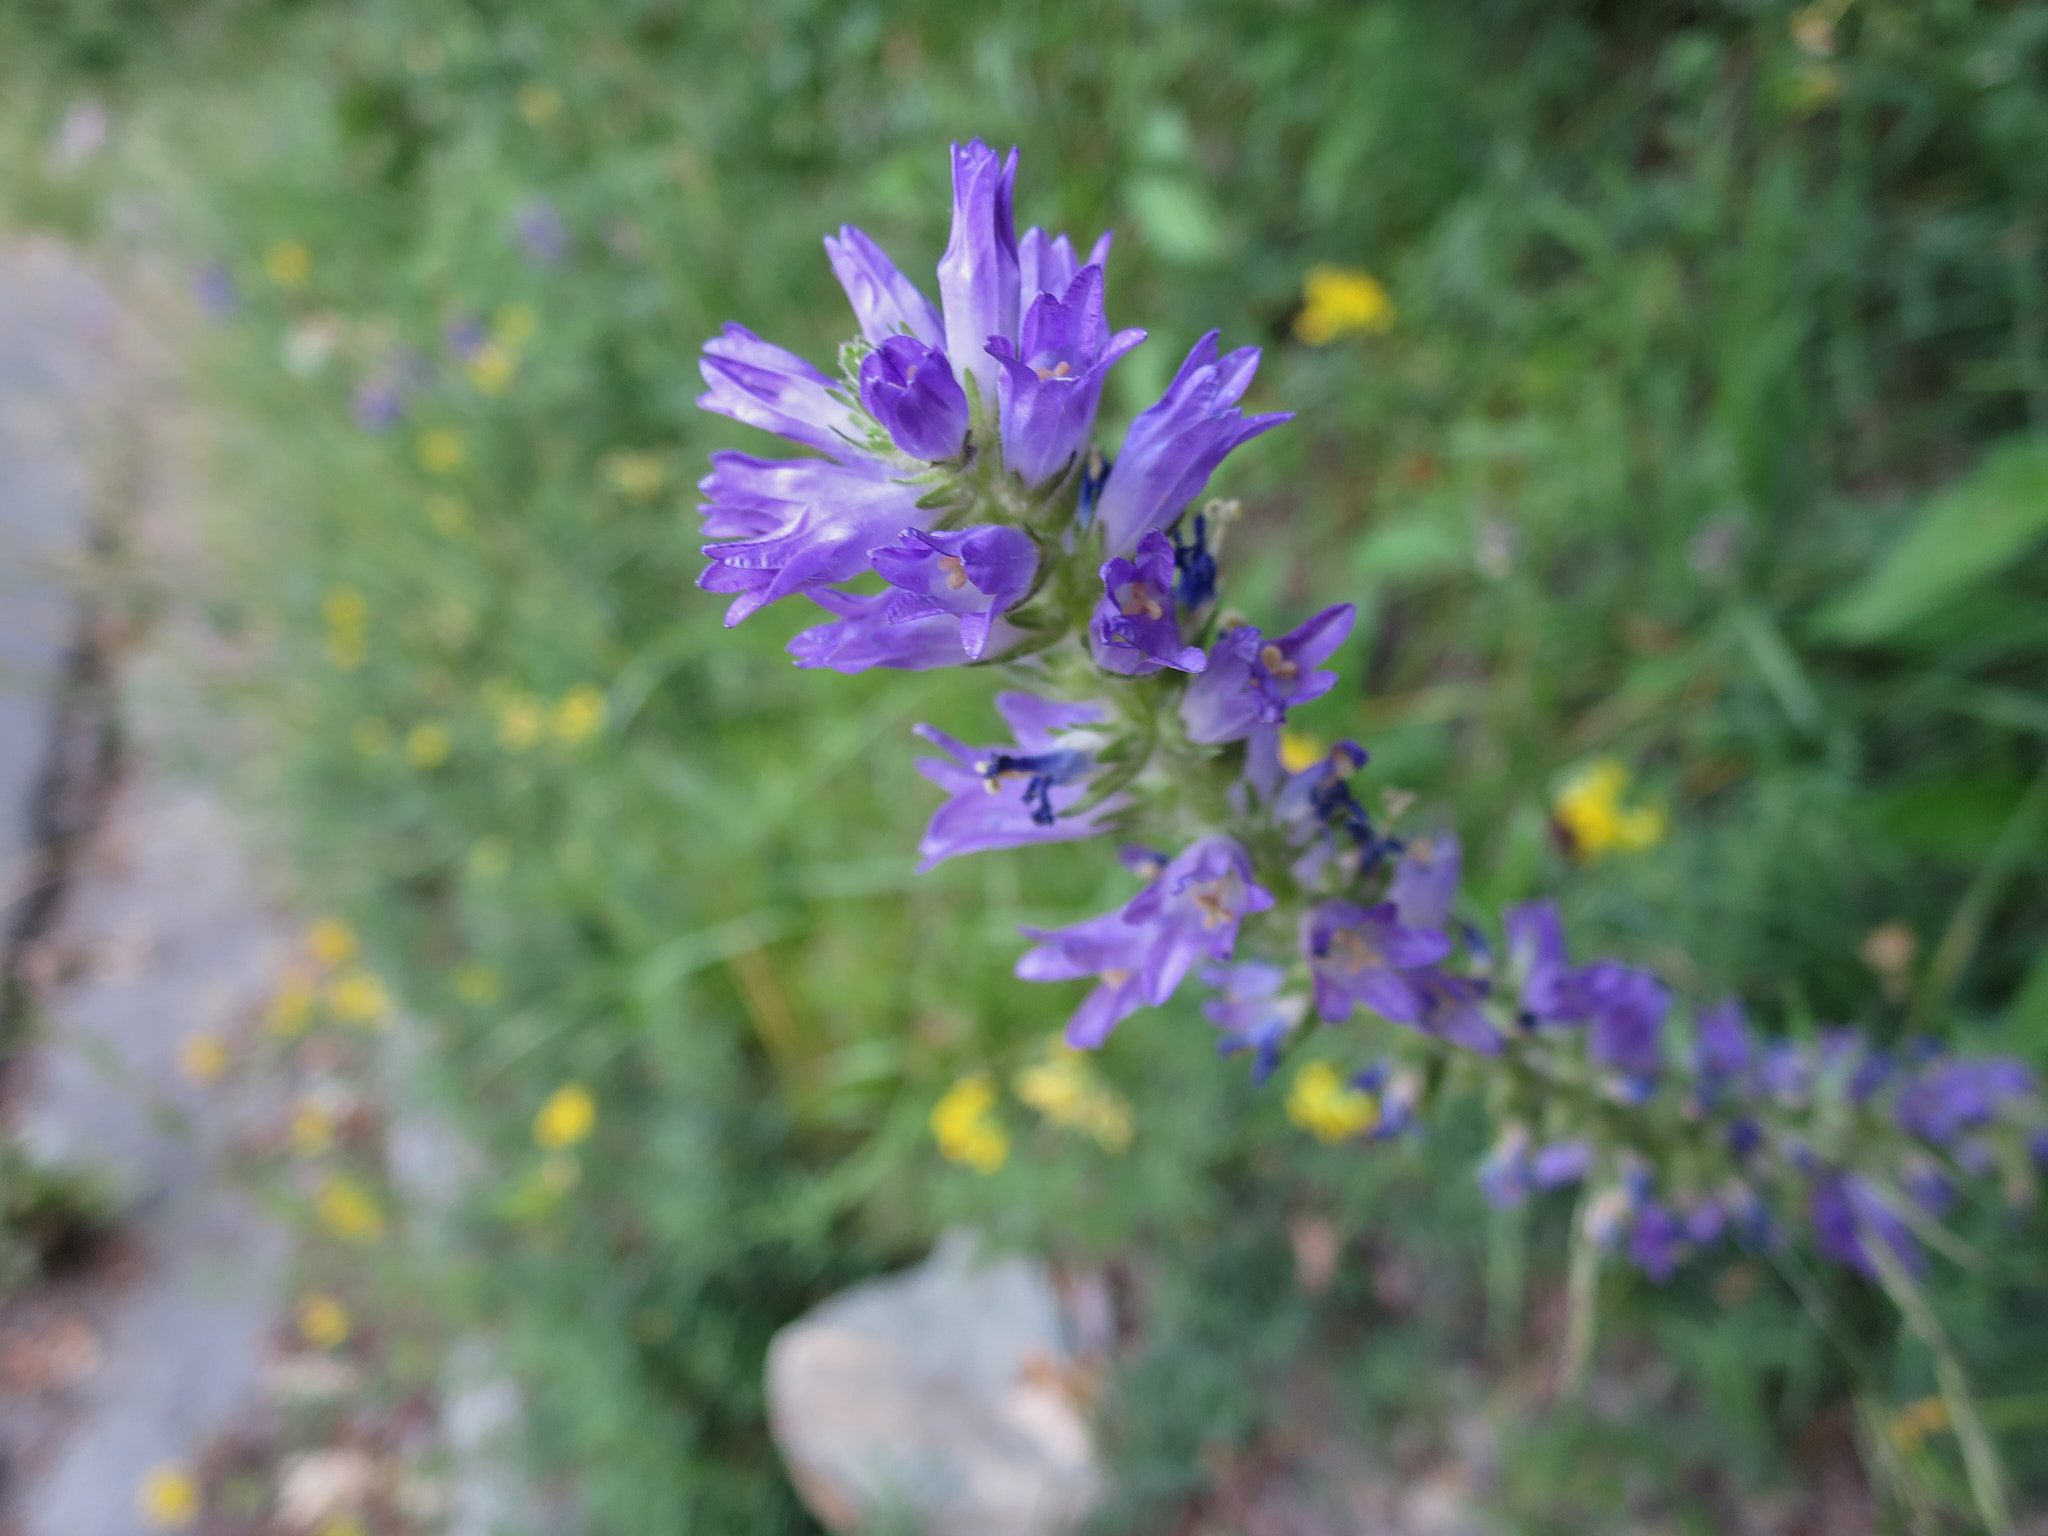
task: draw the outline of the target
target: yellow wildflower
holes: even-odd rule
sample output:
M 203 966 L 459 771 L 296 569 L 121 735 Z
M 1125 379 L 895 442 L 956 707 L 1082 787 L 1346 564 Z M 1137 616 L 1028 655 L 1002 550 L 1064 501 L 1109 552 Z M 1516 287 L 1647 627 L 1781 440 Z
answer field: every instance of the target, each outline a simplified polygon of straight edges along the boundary
M 508 388 L 517 370 L 517 355 L 509 348 L 496 340 L 489 340 L 480 345 L 464 365 L 464 371 L 470 382 L 479 392 L 488 396 L 502 395 Z
M 465 463 L 467 456 L 466 444 L 460 434 L 448 428 L 436 428 L 422 434 L 416 446 L 418 462 L 427 472 L 438 475 L 452 474 Z
M 1282 766 L 1290 773 L 1302 772 L 1323 761 L 1328 752 L 1325 746 L 1317 737 L 1289 728 L 1283 728 L 1280 739 L 1279 754 Z
M 596 1122 L 597 1109 L 593 1095 L 583 1084 L 572 1082 L 560 1086 L 545 1102 L 536 1115 L 532 1129 L 534 1141 L 545 1150 L 560 1151 L 581 1142 L 592 1132 Z
M 153 1468 L 144 1476 L 137 1492 L 136 1505 L 138 1514 L 147 1525 L 156 1530 L 178 1530 L 192 1525 L 200 1515 L 201 1499 L 198 1483 L 186 1467 L 177 1463 L 164 1463 Z
M 330 631 L 324 645 L 325 654 L 330 664 L 340 671 L 352 671 L 361 667 L 368 656 L 366 639 L 360 632 Z
M 517 103 L 519 114 L 532 128 L 541 129 L 550 125 L 558 118 L 562 110 L 562 99 L 558 91 L 551 86 L 540 82 L 530 82 L 522 87 L 518 94 Z
M 337 1021 L 369 1028 L 388 1027 L 391 1000 L 387 988 L 375 974 L 358 967 L 339 976 L 329 984 L 326 995 L 327 1009 Z
M 538 322 L 537 313 L 531 305 L 513 301 L 502 306 L 495 312 L 492 329 L 498 341 L 508 348 L 519 349 L 536 333 Z
M 944 1158 L 971 1167 L 982 1174 L 992 1174 L 1006 1161 L 1009 1149 L 1008 1135 L 991 1116 L 997 1097 L 993 1079 L 985 1072 L 971 1074 L 959 1080 L 934 1105 L 928 1122 Z
M 281 239 L 272 243 L 265 252 L 262 263 L 265 273 L 277 287 L 290 291 L 302 287 L 310 277 L 314 263 L 313 255 L 305 243 L 295 239 Z
M 359 951 L 359 941 L 352 927 L 337 918 L 325 918 L 314 923 L 307 933 L 306 944 L 314 959 L 325 968 L 339 966 L 354 958 Z
M 487 1005 L 496 1002 L 501 991 L 499 977 L 490 967 L 479 964 L 461 966 L 453 974 L 451 980 L 457 996 L 465 1002 L 475 1005 Z
M 1929 1435 L 1941 1433 L 1950 1429 L 1950 1418 L 1944 1400 L 1938 1396 L 1926 1396 L 1904 1406 L 1893 1419 L 1890 1432 L 1895 1446 L 1903 1453 L 1909 1454 L 1918 1449 Z
M 288 972 L 280 981 L 271 998 L 266 1014 L 266 1025 L 273 1034 L 287 1038 L 302 1034 L 309 1025 L 315 995 L 313 986 L 306 977 L 295 972 Z
M 668 469 L 661 457 L 653 453 L 621 450 L 606 456 L 602 464 L 602 471 L 607 481 L 621 494 L 635 501 L 648 501 L 666 485 Z
M 315 1200 L 316 1214 L 321 1225 L 333 1236 L 345 1242 L 370 1243 L 382 1237 L 386 1226 L 384 1213 L 376 1197 L 359 1182 L 343 1174 L 331 1174 L 322 1182 Z
M 321 1106 L 303 1099 L 294 1109 L 290 1124 L 289 1137 L 293 1153 L 303 1159 L 313 1159 L 324 1155 L 333 1148 L 335 1137 L 335 1123 L 331 1114 Z
M 572 688 L 556 705 L 553 712 L 553 731 L 560 741 L 573 745 L 581 742 L 601 729 L 607 717 L 608 705 L 604 691 L 594 685 L 585 683 Z
M 190 1082 L 202 1085 L 214 1083 L 225 1073 L 229 1062 L 227 1047 L 219 1035 L 211 1032 L 201 1032 L 185 1037 L 178 1050 L 178 1067 L 180 1074 Z
M 315 1292 L 306 1294 L 299 1302 L 296 1317 L 298 1329 L 303 1339 L 315 1349 L 331 1350 L 346 1342 L 352 1331 L 352 1319 L 346 1306 L 337 1298 L 327 1293 Z
M 414 725 L 407 734 L 404 750 L 406 759 L 413 767 L 426 771 L 437 768 L 447 760 L 452 747 L 452 739 L 446 727 L 435 721 L 424 721 Z
M 1133 1135 L 1132 1113 L 1127 1099 L 1094 1077 L 1082 1054 L 1057 1043 L 1046 1058 L 1021 1070 L 1012 1084 L 1019 1099 L 1054 1124 L 1079 1130 L 1093 1137 L 1104 1150 L 1118 1154 L 1128 1147 Z
M 372 758 L 380 757 L 390 750 L 393 740 L 393 732 L 389 723 L 380 717 L 370 716 L 359 719 L 351 729 L 350 738 L 352 745 L 361 756 Z
M 1306 1064 L 1297 1072 L 1289 1089 L 1285 1108 L 1289 1121 L 1329 1145 L 1367 1133 L 1377 1125 L 1381 1114 L 1375 1097 L 1349 1085 L 1330 1063 L 1317 1061 Z
M 1632 780 L 1628 769 L 1614 757 L 1601 757 L 1585 765 L 1568 778 L 1553 800 L 1553 815 L 1570 839 L 1572 855 L 1583 862 L 1593 863 L 1611 851 L 1633 852 L 1648 849 L 1662 840 L 1668 827 L 1665 810 L 1658 805 L 1626 806 L 1622 803 Z
M 1304 280 L 1304 305 L 1295 318 L 1293 330 L 1296 338 L 1312 346 L 1324 346 L 1344 335 L 1375 334 L 1388 330 L 1395 321 L 1395 305 L 1381 283 L 1367 271 L 1325 264 L 1312 267 Z
M 497 723 L 496 737 L 500 746 L 508 752 L 522 752 L 534 746 L 541 738 L 547 723 L 543 705 L 532 696 L 506 689 L 496 701 Z
M 445 537 L 454 537 L 466 531 L 470 525 L 471 519 L 469 505 L 460 497 L 444 494 L 430 497 L 425 505 L 428 521 L 434 529 Z
M 369 1536 L 367 1529 L 359 1518 L 352 1515 L 337 1515 L 325 1521 L 316 1529 L 314 1536 Z

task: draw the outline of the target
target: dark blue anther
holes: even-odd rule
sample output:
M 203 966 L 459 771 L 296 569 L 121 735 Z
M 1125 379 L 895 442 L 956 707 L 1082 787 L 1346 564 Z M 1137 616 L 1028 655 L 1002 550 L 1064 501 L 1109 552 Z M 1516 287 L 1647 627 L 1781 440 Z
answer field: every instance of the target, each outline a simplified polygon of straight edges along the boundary
M 1070 782 L 1087 771 L 1091 761 L 1087 754 L 1073 751 L 1056 751 L 1042 754 L 1024 755 L 997 753 L 980 764 L 983 779 L 992 786 L 1004 778 L 1021 777 L 1026 778 L 1023 799 L 1036 826 L 1051 826 L 1057 817 L 1049 800 L 1052 787 Z
M 1091 447 L 1084 463 L 1080 486 L 1076 520 L 1076 527 L 1084 530 L 1092 524 L 1100 497 L 1114 464 L 1097 449 Z
M 1190 543 L 1182 544 L 1175 533 L 1176 599 L 1183 614 L 1195 614 L 1214 600 L 1218 576 L 1216 560 L 1206 545 L 1206 519 L 1198 512 L 1192 520 L 1193 535 Z

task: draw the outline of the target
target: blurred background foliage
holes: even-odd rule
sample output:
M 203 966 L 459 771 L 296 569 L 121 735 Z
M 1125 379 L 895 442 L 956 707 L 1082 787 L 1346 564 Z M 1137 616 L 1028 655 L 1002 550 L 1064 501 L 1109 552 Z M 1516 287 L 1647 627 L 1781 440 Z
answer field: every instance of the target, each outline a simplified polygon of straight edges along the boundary
M 1309 1362 L 1332 1383 L 1331 1432 L 1378 1444 L 1543 1350 L 1561 1213 L 1503 1224 L 1470 1189 L 1477 1119 L 1405 1150 L 1320 1149 L 1213 1049 L 1191 1006 L 1132 1020 L 1093 1066 L 1135 1130 L 1120 1151 L 1003 1098 L 1010 1157 L 987 1176 L 938 1157 L 926 1116 L 962 1073 L 1014 1074 L 1041 1056 L 1067 1000 L 1010 981 L 1018 921 L 1060 921 L 1114 898 L 1097 849 L 1044 849 L 911 872 L 931 794 L 910 768 L 918 718 L 974 741 L 995 730 L 981 675 L 816 677 L 779 652 L 802 618 L 776 609 L 727 634 L 698 574 L 691 487 L 712 447 L 766 445 L 694 410 L 696 346 L 729 318 L 824 361 L 852 327 L 818 237 L 858 222 L 924 281 L 945 240 L 947 140 L 1021 144 L 1020 221 L 1116 235 L 1111 318 L 1153 334 L 1112 380 L 1108 442 L 1205 328 L 1268 350 L 1255 401 L 1300 417 L 1234 458 L 1219 489 L 1244 499 L 1226 600 L 1265 624 L 1348 598 L 1364 609 L 1339 687 L 1302 723 L 1370 746 L 1372 777 L 1466 839 L 1471 912 L 1556 890 L 1581 936 L 1795 1033 L 1854 1018 L 1887 1040 L 1929 1030 L 2048 1062 L 2048 450 L 2048 6 L 2009 0 L 1673 0 L 942 4 L 624 0 L 16 0 L 0 18 L 10 216 L 179 274 L 213 315 L 190 347 L 216 439 L 218 686 L 239 728 L 215 762 L 264 813 L 309 908 L 346 915 L 433 1046 L 420 1071 L 486 1157 L 441 1255 L 451 1306 L 487 1321 L 530 1386 L 536 1463 L 572 1474 L 591 1531 L 807 1530 L 764 1437 L 759 1366 L 768 1334 L 837 1284 L 914 1257 L 950 1221 L 1128 1274 L 1141 1326 L 1105 1404 L 1122 1492 L 1104 1528 L 1161 1531 L 1218 1476 L 1215 1446 L 1257 1444 Z M 1850 1393 L 1905 1403 L 1930 1377 L 1858 1281 L 1831 1282 L 1829 1333 L 1783 1277 L 1721 1269 L 1670 1288 L 1611 1280 L 1630 1338 L 1679 1368 L 1623 1412 L 1510 1415 L 1501 1502 L 1529 1530 L 1660 1521 L 1718 1529 L 1732 1492 L 1779 1480 Z M 2036 1498 L 2047 1343 L 2040 1226 L 1975 1212 L 1991 1269 L 1943 1279 L 1941 1300 Z M 1614 756 L 1669 829 L 1645 850 L 1574 856 L 1551 811 L 1568 773 Z M 1295 338 L 1306 273 L 1320 263 L 1371 271 L 1393 300 L 1391 326 L 1313 347 Z M 567 1080 L 589 1083 L 600 1108 L 572 1188 L 538 1179 L 533 1114 Z M 1327 1295 L 1298 1290 L 1287 1228 L 1307 1212 L 1335 1224 L 1347 1254 Z M 89 158 L 58 149 L 79 102 L 105 107 L 112 138 Z M 1933 1443 L 1929 1486 L 1959 1486 Z

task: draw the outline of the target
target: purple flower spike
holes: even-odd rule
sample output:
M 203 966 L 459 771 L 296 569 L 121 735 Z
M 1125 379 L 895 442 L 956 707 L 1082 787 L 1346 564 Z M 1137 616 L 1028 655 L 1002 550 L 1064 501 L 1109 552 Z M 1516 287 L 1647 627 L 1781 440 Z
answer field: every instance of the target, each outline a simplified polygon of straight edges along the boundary
M 829 584 L 849 580 L 869 568 L 869 552 L 894 540 L 920 518 L 915 490 L 892 479 L 886 467 L 867 460 L 841 465 L 819 459 L 768 461 L 726 450 L 712 455 L 713 472 L 698 484 L 707 499 L 701 507 L 706 535 L 734 541 L 704 547 L 714 563 L 698 582 L 706 590 L 736 594 L 725 621 L 731 627 L 766 604 L 795 593 L 814 593 Z
M 1146 964 L 1147 996 L 1154 1007 L 1166 1003 L 1198 956 L 1222 963 L 1231 957 L 1241 917 L 1272 908 L 1276 901 L 1271 892 L 1254 882 L 1250 856 L 1240 844 L 1226 837 L 1212 835 L 1191 845 L 1166 866 L 1157 882 L 1132 899 L 1124 911 L 1126 921 L 1154 925 L 1159 936 Z
M 1247 1050 L 1255 1052 L 1252 1077 L 1255 1087 L 1267 1081 L 1278 1062 L 1280 1045 L 1301 1022 L 1306 1012 L 1306 1000 L 1298 995 L 1281 996 L 1286 974 L 1279 966 L 1252 962 L 1203 969 L 1199 979 L 1222 994 L 1203 1003 L 1203 1014 L 1222 1031 L 1218 1046 L 1220 1054 L 1233 1054 Z
M 1148 927 L 1129 923 L 1122 912 L 1111 912 L 1061 930 L 1023 929 L 1026 936 L 1042 941 L 1019 959 L 1014 972 L 1023 981 L 1051 981 L 1096 978 L 1098 983 L 1070 1019 L 1064 1036 L 1068 1045 L 1078 1050 L 1099 1048 L 1116 1026 L 1147 1003 L 1145 968 L 1154 936 Z
M 1432 965 L 1449 954 L 1450 944 L 1441 934 L 1402 925 L 1391 902 L 1368 908 L 1334 899 L 1319 904 L 1304 915 L 1300 940 L 1314 977 L 1316 1011 L 1325 1022 L 1343 1023 L 1360 1004 L 1398 1023 L 1417 1024 L 1422 1020 L 1426 1000 L 1413 980 L 1401 973 Z
M 1582 985 L 1593 1014 L 1587 1053 L 1592 1061 L 1640 1084 L 1653 1081 L 1663 1068 L 1662 1026 L 1670 1004 L 1670 993 L 1654 974 L 1604 960 L 1586 968 Z
M 1288 412 L 1246 418 L 1237 406 L 1257 370 L 1259 349 L 1245 348 L 1218 358 L 1216 331 L 1198 340 L 1163 397 L 1134 420 L 1096 508 L 1108 553 L 1129 554 L 1146 531 L 1168 529 L 1188 504 L 1202 492 L 1214 470 L 1235 447 L 1292 417 Z
M 993 336 L 1015 340 L 1019 306 L 1019 257 L 1012 205 L 1017 156 L 1014 147 L 1005 161 L 978 138 L 965 146 L 953 145 L 953 219 L 949 244 L 937 267 L 947 354 L 977 385 L 985 408 L 996 405 L 999 367 L 984 349 Z
M 1401 922 L 1413 927 L 1442 929 L 1447 920 L 1461 873 L 1461 845 L 1454 833 L 1414 838 L 1407 843 L 1387 894 L 1396 906 Z
M 1253 626 L 1241 626 L 1222 637 L 1212 649 L 1207 669 L 1186 689 L 1179 710 L 1190 740 L 1211 745 L 1242 739 L 1262 725 L 1276 727 L 1284 722 L 1288 708 L 1320 698 L 1336 684 L 1336 672 L 1315 670 L 1345 642 L 1355 619 L 1354 605 L 1344 604 L 1323 610 L 1288 635 L 1269 641 Z
M 998 389 L 1004 465 L 1034 487 L 1060 475 L 1088 445 L 1105 376 L 1114 364 L 1145 339 L 1145 331 L 1132 329 L 1110 335 L 1104 311 L 1102 267 L 1091 265 L 1081 270 L 1061 294 L 1041 293 L 1029 304 L 1014 345 L 1007 336 L 991 337 L 985 350 L 1002 368 Z
M 912 458 L 928 461 L 952 460 L 961 454 L 969 422 L 968 401 L 943 352 L 906 335 L 887 338 L 863 360 L 860 371 L 860 395 L 863 405 L 890 434 L 897 447 Z
M 1092 654 L 1103 669 L 1126 676 L 1150 675 L 1166 667 L 1199 674 L 1209 662 L 1206 654 L 1198 646 L 1182 646 L 1173 592 L 1175 565 L 1173 546 L 1163 534 L 1151 532 L 1139 543 L 1136 561 L 1119 558 L 1108 561 L 1100 570 L 1106 593 L 1095 609 L 1089 633 Z
M 1875 1282 L 1882 1278 L 1868 1246 L 1871 1241 L 1885 1242 L 1907 1272 L 1917 1275 L 1925 1271 L 1926 1257 L 1904 1222 L 1893 1212 L 1867 1181 L 1856 1175 L 1828 1171 L 1813 1181 L 1810 1209 L 1817 1249 L 1823 1256 L 1852 1267 Z
M 896 594 L 854 594 L 827 587 L 807 592 L 813 601 L 840 617 L 838 621 L 806 630 L 793 637 L 786 647 L 800 668 L 824 668 L 850 674 L 877 668 L 918 671 L 965 664 L 967 657 L 961 646 L 960 623 L 950 615 L 893 623 L 885 612 Z M 1021 632 L 997 618 L 990 633 L 989 646 L 1000 654 L 1021 639 Z
M 896 543 L 873 552 L 873 568 L 899 592 L 893 593 L 883 615 L 892 624 L 950 615 L 958 620 L 960 642 L 968 658 L 981 660 L 996 616 L 1017 604 L 1029 591 L 1036 571 L 1037 551 L 1029 535 L 1013 527 L 992 526 L 937 533 L 909 530 Z
M 520 242 L 529 258 L 540 265 L 553 266 L 564 260 L 568 252 L 569 238 L 567 228 L 554 206 L 544 198 L 534 198 L 521 205 L 515 217 L 515 227 Z
M 1128 803 L 1128 796 L 1114 796 L 1081 815 L 1070 810 L 1087 792 L 1086 780 L 1095 767 L 1091 752 L 1096 740 L 1090 729 L 1108 716 L 1102 705 L 1057 703 L 1016 691 L 997 695 L 996 707 L 1014 734 L 1015 745 L 973 748 L 926 724 L 914 727 L 919 736 L 944 750 L 951 758 L 921 758 L 915 767 L 950 796 L 935 812 L 919 847 L 922 872 L 958 854 L 1085 838 L 1105 830 L 1105 823 Z
M 854 226 L 842 226 L 836 239 L 827 235 L 824 243 L 833 272 L 845 290 L 865 338 L 878 346 L 895 336 L 908 336 L 935 350 L 945 348 L 944 325 L 936 309 L 869 236 Z
M 696 400 L 697 406 L 844 459 L 857 439 L 852 412 L 834 395 L 835 383 L 796 354 L 764 341 L 741 325 L 728 323 L 719 337 L 705 343 L 699 369 L 710 389 Z

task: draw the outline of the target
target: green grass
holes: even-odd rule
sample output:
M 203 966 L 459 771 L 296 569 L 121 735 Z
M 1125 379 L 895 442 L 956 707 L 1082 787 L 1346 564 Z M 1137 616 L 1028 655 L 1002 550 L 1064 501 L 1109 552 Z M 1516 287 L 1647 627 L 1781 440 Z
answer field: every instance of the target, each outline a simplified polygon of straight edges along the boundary
M 1408 787 L 1465 836 L 1477 903 L 1558 890 L 1578 931 L 1706 996 L 1737 989 L 1778 1029 L 1858 1017 L 1887 1037 L 1931 1027 L 2048 1058 L 2045 843 L 2013 818 L 2045 750 L 2040 540 L 1996 535 L 1918 609 L 1861 584 L 1939 490 L 2048 417 L 2042 245 L 2045 7 L 1869 0 L 1842 9 L 1831 56 L 1799 44 L 1792 7 L 1389 2 L 1363 8 L 1045 3 L 985 15 L 923 4 L 187 5 L 37 6 L 0 23 L 0 52 L 32 63 L 6 113 L 14 213 L 127 243 L 146 196 L 156 252 L 186 269 L 226 262 L 245 307 L 195 349 L 220 428 L 222 586 L 210 599 L 236 666 L 222 686 L 261 744 L 229 769 L 276 830 L 309 908 L 347 912 L 433 1038 L 435 1083 L 495 1170 L 458 1232 L 468 1299 L 536 1383 L 536 1454 L 576 1472 L 594 1531 L 804 1529 L 762 1436 L 758 1363 L 768 1332 L 840 1282 L 911 1257 L 952 1219 L 1068 1254 L 1146 1256 L 1170 1277 L 1113 1419 L 1142 1530 L 1205 1484 L 1201 1445 L 1269 1422 L 1291 1359 L 1329 1349 L 1357 1382 L 1359 1431 L 1400 1412 L 1404 1384 L 1474 1350 L 1489 1244 L 1460 1134 L 1421 1154 L 1322 1153 L 1209 1054 L 1208 1029 L 1185 1006 L 1128 1024 L 1099 1065 L 1134 1107 L 1138 1138 L 1120 1159 L 1006 1106 L 1016 1148 L 992 1180 L 940 1163 L 923 1117 L 959 1072 L 1022 1065 L 1057 1025 L 1065 999 L 1011 982 L 1016 922 L 1060 919 L 1111 898 L 1096 850 L 1053 849 L 910 873 L 930 795 L 909 767 L 917 718 L 973 739 L 992 728 L 980 676 L 823 678 L 792 671 L 778 649 L 800 620 L 773 611 L 728 634 L 700 592 L 688 488 L 714 445 L 763 445 L 693 409 L 695 347 L 728 317 L 824 360 L 849 327 L 817 239 L 850 220 L 925 273 L 945 240 L 945 141 L 972 133 L 1024 147 L 1020 216 L 1089 234 L 1113 224 L 1112 319 L 1152 330 L 1107 405 L 1127 419 L 1204 328 L 1269 348 L 1256 403 L 1301 415 L 1233 459 L 1221 488 L 1246 500 L 1228 602 L 1274 620 L 1347 598 L 1364 610 L 1339 688 L 1303 723 L 1371 746 L 1374 784 Z M 1850 1377 L 1784 1290 L 1726 1310 L 1702 1284 L 1613 1302 L 1684 1367 L 1688 1456 L 1746 1479 L 1784 1475 L 1783 1448 Z M 1374 1330 L 1363 1291 L 1302 1303 L 1284 1266 L 1283 1208 L 1315 1208 L 1411 1250 L 1445 1282 L 1427 1314 Z M 446 320 L 515 303 L 538 321 L 506 393 L 486 396 L 443 365 L 387 436 L 351 424 L 349 391 L 409 350 L 438 359 Z M 1572 865 L 1546 822 L 1559 775 L 1608 752 L 1670 806 L 1672 835 L 1650 853 Z M 1957 1279 L 1943 1301 L 1994 1398 L 2038 1371 L 2039 1236 L 2006 1235 L 1997 1284 Z M 538 1103 L 566 1078 L 591 1082 L 602 1108 L 575 1195 L 541 1220 L 504 1217 Z M 1399 305 L 1390 333 L 1315 350 L 1289 339 L 1304 271 L 1321 260 L 1371 268 Z M 1506 1483 L 1527 1523 L 1621 1524 L 1636 1495 L 1544 1469 L 1581 1454 L 1567 1434 Z M 606 689 L 610 718 L 588 741 L 501 744 L 507 698 L 555 703 L 586 682 Z M 77 91 L 113 107 L 116 143 L 73 181 L 50 178 L 39 144 Z M 574 232 L 569 261 L 537 269 L 508 237 L 515 209 L 544 194 Z M 1919 937 L 1920 984 L 1888 1000 L 1857 949 L 1892 920 Z M 1896 1368 L 1900 1401 L 1925 1369 L 1844 1282 L 1844 1327 Z M 322 600 L 344 586 L 366 603 L 362 664 L 333 667 Z M 332 358 L 306 377 L 280 366 L 287 335 L 322 315 L 340 323 Z M 261 257 L 280 238 L 314 255 L 302 290 L 268 283 Z M 419 435 L 448 428 L 467 449 L 453 474 L 420 468 Z M 653 456 L 665 483 L 639 500 L 612 473 L 619 452 Z M 403 745 L 422 722 L 449 732 L 447 761 L 421 769 Z M 499 978 L 496 1001 L 463 1002 L 454 978 L 479 964 Z M 455 533 L 427 515 L 449 494 L 468 510 Z M 1538 1223 L 1537 1290 L 1555 1259 Z

